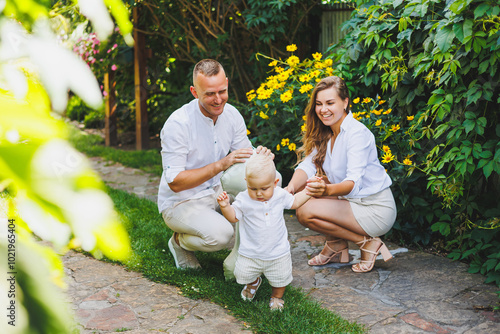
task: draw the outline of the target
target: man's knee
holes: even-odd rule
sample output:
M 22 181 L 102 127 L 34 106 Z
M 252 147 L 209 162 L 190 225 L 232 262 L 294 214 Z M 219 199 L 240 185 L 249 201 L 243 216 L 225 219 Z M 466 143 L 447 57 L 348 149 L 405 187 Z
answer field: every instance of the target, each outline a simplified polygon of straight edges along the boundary
M 232 226 L 230 224 L 228 228 L 223 228 L 219 229 L 216 233 L 211 236 L 210 240 L 206 240 L 206 246 L 210 248 L 211 248 L 212 251 L 217 251 L 226 248 L 230 242 L 232 238 L 234 230 Z

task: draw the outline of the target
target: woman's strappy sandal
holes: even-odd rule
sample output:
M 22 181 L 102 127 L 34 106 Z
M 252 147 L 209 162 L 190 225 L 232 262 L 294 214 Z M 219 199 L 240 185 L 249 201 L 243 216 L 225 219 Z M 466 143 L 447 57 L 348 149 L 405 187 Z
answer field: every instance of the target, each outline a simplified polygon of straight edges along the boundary
M 255 298 L 256 293 L 260 286 L 262 282 L 262 281 L 261 277 L 258 277 L 257 282 L 253 284 L 246 284 L 241 292 L 241 296 L 243 300 L 251 301 Z
M 361 252 L 365 252 L 369 253 L 373 255 L 370 260 L 360 260 L 360 262 L 353 265 L 351 269 L 355 272 L 363 272 L 363 273 L 371 271 L 373 268 L 377 257 L 380 252 L 383 257 L 384 261 L 388 261 L 393 257 L 384 242 L 382 242 L 380 238 L 368 238 L 364 237 L 362 241 L 355 243 L 359 245 Z M 374 251 L 364 248 L 365 244 L 372 241 L 378 241 L 380 244 L 376 251 Z
M 308 265 L 313 266 L 318 266 L 325 265 L 329 263 L 346 263 L 350 262 L 349 260 L 348 245 L 346 241 L 346 247 L 340 250 L 336 251 L 329 246 L 328 243 L 338 243 L 339 241 L 343 241 L 343 239 L 337 239 L 330 241 L 326 241 L 323 250 L 319 254 L 312 258 L 308 261 Z M 324 253 L 332 255 L 324 255 Z

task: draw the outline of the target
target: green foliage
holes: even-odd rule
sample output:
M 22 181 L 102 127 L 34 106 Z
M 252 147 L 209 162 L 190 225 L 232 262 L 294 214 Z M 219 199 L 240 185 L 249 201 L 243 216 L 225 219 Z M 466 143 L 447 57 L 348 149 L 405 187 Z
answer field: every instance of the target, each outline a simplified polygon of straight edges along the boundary
M 1 292 L 16 309 L 14 316 L 9 329 L 11 333 L 76 333 L 69 310 L 60 294 L 64 286 L 63 267 L 57 252 L 64 252 L 71 248 L 80 248 L 96 256 L 124 260 L 131 251 L 128 235 L 119 221 L 110 199 L 103 190 L 103 186 L 96 174 L 92 171 L 84 157 L 66 142 L 66 127 L 63 121 L 54 116 L 53 112 L 63 110 L 66 105 L 68 90 L 74 90 L 88 105 L 99 106 L 102 102 L 97 83 L 89 69 L 65 49 L 52 33 L 49 21 L 51 1 L 11 0 L 2 2 L 0 16 L 0 35 L 9 37 L 0 40 L 0 69 L 3 74 L 0 79 L 0 123 L 2 127 L 0 134 L 0 221 L 8 226 L 9 238 L 0 239 L 0 249 L 3 255 L 9 254 L 9 262 L 1 261 L 1 268 L 4 273 L 9 273 L 9 294 L 6 290 L 7 284 L 0 285 Z M 130 33 L 131 24 L 127 16 L 116 12 L 124 4 L 120 1 L 108 0 L 124 34 Z M 115 25 L 103 4 L 104 18 L 94 24 L 96 28 Z M 51 247 L 41 245 L 35 236 L 51 243 Z M 88 10 L 87 15 L 95 14 L 99 9 Z M 102 30 L 102 38 L 106 38 L 106 31 Z
M 74 95 L 68 100 L 68 102 L 65 115 L 71 120 L 79 121 L 79 122 L 83 121 L 86 115 L 91 109 L 88 108 L 78 96 Z
M 414 115 L 415 119 L 408 130 L 412 148 L 415 152 L 415 160 L 423 173 L 406 188 L 401 188 L 401 195 L 418 193 L 429 206 L 425 212 L 400 210 L 411 225 L 424 217 L 420 227 L 428 231 L 430 227 L 448 242 L 444 246 L 453 251 L 454 257 L 470 261 L 485 274 L 497 275 L 500 268 L 492 265 L 500 249 L 496 243 L 483 249 L 483 243 L 477 236 L 484 229 L 491 229 L 497 233 L 500 162 L 499 86 L 500 30 L 500 5 L 493 1 L 458 0 L 451 2 L 441 0 L 419 1 L 399 1 L 357 1 L 357 9 L 344 27 L 350 34 L 340 43 L 330 49 L 331 57 L 340 64 L 342 75 L 357 92 L 363 91 L 368 96 L 384 95 L 389 101 L 389 105 L 402 117 Z M 443 205 L 432 205 L 434 196 L 438 196 Z
M 280 315 L 269 310 L 269 299 L 271 292 L 271 288 L 266 279 L 252 303 L 245 302 L 240 297 L 241 286 L 233 281 L 226 281 L 223 274 L 222 264 L 229 251 L 225 250 L 213 253 L 200 252 L 196 254 L 204 270 L 177 270 L 168 248 L 168 241 L 172 235 L 172 231 L 167 228 L 157 208 L 156 204 L 146 199 L 142 199 L 119 190 L 108 189 L 117 209 L 121 214 L 124 222 L 130 234 L 134 255 L 127 261 L 123 262 L 129 269 L 140 272 L 146 277 L 154 281 L 178 286 L 181 290 L 183 295 L 195 299 L 208 299 L 230 310 L 232 315 L 246 322 L 256 333 L 323 333 L 327 332 L 344 333 L 364 333 L 366 328 L 355 323 L 351 323 L 324 308 L 300 289 L 288 286 L 286 290 L 286 308 Z
M 86 128 L 103 128 L 104 126 L 104 122 L 105 114 L 103 110 L 99 110 L 91 110 L 84 118 L 84 124 Z

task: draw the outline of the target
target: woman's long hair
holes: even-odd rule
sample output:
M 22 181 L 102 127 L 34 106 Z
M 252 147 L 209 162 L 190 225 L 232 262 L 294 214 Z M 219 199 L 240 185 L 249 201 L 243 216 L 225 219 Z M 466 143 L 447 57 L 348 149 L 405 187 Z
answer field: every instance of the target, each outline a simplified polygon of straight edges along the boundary
M 311 154 L 314 149 L 317 149 L 317 153 L 313 160 L 317 170 L 317 174 L 321 176 L 324 175 L 323 164 L 325 160 L 327 145 L 332 135 L 332 131 L 330 127 L 324 125 L 318 117 L 316 113 L 316 101 L 318 92 L 334 87 L 337 93 L 342 100 L 349 99 L 349 102 L 345 110 L 348 114 L 350 109 L 349 106 L 350 102 L 348 89 L 343 79 L 337 76 L 330 76 L 321 80 L 315 87 L 313 91 L 309 102 L 304 112 L 306 116 L 306 131 L 302 138 L 302 146 L 297 150 L 298 160 L 299 164 L 307 155 Z

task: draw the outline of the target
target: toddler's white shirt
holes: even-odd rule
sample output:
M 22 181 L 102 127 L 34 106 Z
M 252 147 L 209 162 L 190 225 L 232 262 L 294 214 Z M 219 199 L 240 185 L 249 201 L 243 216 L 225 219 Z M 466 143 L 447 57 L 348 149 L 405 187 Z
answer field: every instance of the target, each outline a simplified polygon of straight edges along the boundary
M 294 196 L 280 187 L 275 187 L 273 197 L 268 201 L 262 202 L 251 199 L 246 190 L 238 194 L 232 205 L 235 210 L 236 217 L 239 221 L 240 243 L 238 253 L 249 258 L 254 258 L 262 260 L 273 260 L 283 256 L 290 252 L 290 246 L 288 240 L 288 235 L 284 218 L 284 209 L 290 209 L 294 202 Z

